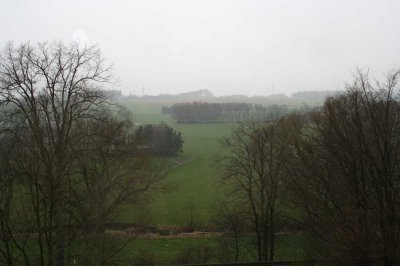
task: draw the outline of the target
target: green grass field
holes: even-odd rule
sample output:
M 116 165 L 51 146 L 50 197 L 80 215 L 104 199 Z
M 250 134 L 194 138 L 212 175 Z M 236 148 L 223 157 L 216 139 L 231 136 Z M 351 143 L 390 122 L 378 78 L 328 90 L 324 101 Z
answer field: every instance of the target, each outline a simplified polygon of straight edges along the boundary
M 221 258 L 221 254 L 218 254 L 218 239 L 214 238 L 189 238 L 181 239 L 137 239 L 130 241 L 125 250 L 122 252 L 121 257 L 127 261 L 132 261 L 139 255 L 144 255 L 151 256 L 157 264 L 172 264 L 183 251 L 191 248 L 198 249 L 206 247 L 212 247 L 211 256 L 211 262 L 218 262 Z M 302 260 L 306 255 L 304 250 L 297 248 L 305 242 L 305 235 L 297 234 L 299 235 L 280 235 L 277 237 L 276 260 Z M 240 255 L 242 260 L 251 261 L 255 261 L 255 254 L 249 250 L 243 248 Z M 248 241 L 248 239 L 244 239 L 243 242 Z
M 184 142 L 183 151 L 179 156 L 169 159 L 182 162 L 182 165 L 172 170 L 167 176 L 163 182 L 173 189 L 171 191 L 159 193 L 153 196 L 149 204 L 145 208 L 141 208 L 130 206 L 125 206 L 116 213 L 115 222 L 128 223 L 139 223 L 144 222 L 159 225 L 170 225 L 183 226 L 188 225 L 191 211 L 193 215 L 193 220 L 196 225 L 203 226 L 210 222 L 214 202 L 218 194 L 219 180 L 222 174 L 221 169 L 216 162 L 220 149 L 218 140 L 225 136 L 229 135 L 234 125 L 230 124 L 181 124 L 171 123 L 171 118 L 167 115 L 160 114 L 161 104 L 147 104 L 131 103 L 126 105 L 134 114 L 135 122 L 140 123 L 153 123 L 166 122 L 176 130 L 182 133 Z
M 189 262 L 193 263 L 226 261 L 226 255 L 221 248 L 221 243 L 219 239 L 214 237 L 200 237 L 196 238 L 138 238 L 134 239 L 114 238 L 101 238 L 88 240 L 89 246 L 85 245 L 85 240 L 75 242 L 72 252 L 72 256 L 78 265 L 84 261 L 87 255 L 93 255 L 90 257 L 97 261 L 91 261 L 91 264 L 98 265 L 102 257 L 107 258 L 115 265 L 139 265 L 143 266 L 145 260 L 150 261 L 157 265 L 182 263 L 182 258 L 186 254 L 190 254 Z M 277 237 L 275 257 L 277 261 L 290 260 L 300 260 L 306 258 L 306 253 L 305 249 L 299 249 L 306 239 L 305 235 L 299 234 L 294 235 L 278 235 Z M 256 261 L 256 255 L 251 243 L 252 239 L 248 237 L 242 237 L 240 240 L 241 247 L 239 255 L 240 261 Z M 122 246 L 125 247 L 118 252 L 118 256 L 113 257 L 112 254 Z
M 177 124 L 169 115 L 161 114 L 161 107 L 165 104 L 158 102 L 143 102 L 128 100 L 121 101 L 133 114 L 135 123 L 140 124 L 165 122 L 176 130 L 181 132 L 184 141 L 183 152 L 177 156 L 168 158 L 171 161 L 181 164 L 168 174 L 162 184 L 170 188 L 169 191 L 153 193 L 148 196 L 148 201 L 143 207 L 129 205 L 121 207 L 116 213 L 112 222 L 117 223 L 148 225 L 156 225 L 185 226 L 190 223 L 191 213 L 193 218 L 193 224 L 198 227 L 206 227 L 213 222 L 213 212 L 217 199 L 221 197 L 222 189 L 220 180 L 223 174 L 221 165 L 217 162 L 221 151 L 219 140 L 225 136 L 229 136 L 235 125 L 224 123 L 192 124 Z M 298 214 L 289 208 L 285 208 L 289 216 L 298 216 Z
M 123 103 L 134 115 L 135 123 L 140 124 L 166 122 L 176 130 L 181 132 L 184 140 L 183 153 L 167 159 L 183 163 L 178 167 L 174 168 L 166 177 L 163 183 L 173 189 L 165 192 L 149 195 L 149 202 L 142 207 L 129 205 L 124 206 L 117 211 L 113 219 L 113 223 L 123 223 L 160 226 L 160 225 L 179 226 L 187 226 L 190 221 L 191 211 L 193 218 L 193 225 L 203 228 L 212 223 L 215 203 L 221 194 L 221 186 L 220 179 L 222 175 L 221 165 L 216 162 L 221 150 L 218 140 L 225 136 L 229 136 L 235 124 L 177 124 L 169 116 L 160 113 L 162 103 L 141 103 L 128 101 Z M 140 239 L 131 240 L 121 254 L 125 261 L 131 261 L 139 254 L 153 257 L 156 262 L 160 264 L 173 262 L 184 249 L 191 246 L 202 246 L 207 245 L 216 247 L 219 238 L 211 238 Z M 305 257 L 301 242 L 305 236 L 297 235 L 280 235 L 277 239 L 276 260 L 302 259 Z M 246 260 L 255 260 L 248 253 Z
M 173 184 L 176 188 L 175 192 L 161 194 L 151 206 L 151 209 L 156 211 L 154 214 L 154 220 L 161 224 L 186 225 L 189 221 L 190 213 L 190 209 L 192 209 L 195 224 L 206 224 L 209 220 L 210 210 L 217 194 L 218 185 L 221 174 L 221 170 L 215 163 L 219 150 L 218 139 L 230 133 L 231 125 L 215 124 L 212 125 L 174 125 L 175 130 L 182 132 L 184 141 L 184 151 L 181 157 L 186 157 L 189 161 L 178 168 L 174 169 L 167 177 L 165 181 Z

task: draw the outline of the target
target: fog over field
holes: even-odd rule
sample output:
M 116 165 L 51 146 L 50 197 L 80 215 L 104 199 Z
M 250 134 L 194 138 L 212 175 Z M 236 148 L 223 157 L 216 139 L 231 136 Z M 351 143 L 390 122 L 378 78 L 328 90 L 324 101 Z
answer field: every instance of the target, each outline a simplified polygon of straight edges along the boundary
M 267 0 L 240 1 L 234 0 L 202 1 L 168 1 L 107 1 L 91 0 L 87 1 L 15 0 L 1 0 L 0 21 L 1 27 L 0 42 L 1 48 L 11 39 L 17 44 L 27 41 L 68 40 L 74 39 L 84 43 L 100 45 L 103 54 L 109 62 L 113 62 L 115 75 L 124 94 L 144 94 L 176 93 L 207 88 L 216 95 L 234 94 L 265 95 L 276 93 L 290 93 L 303 90 L 335 90 L 343 88 L 344 83 L 351 79 L 356 67 L 370 70 L 378 79 L 389 70 L 399 65 L 400 51 L 399 17 L 400 0 L 381 0 L 323 1 Z

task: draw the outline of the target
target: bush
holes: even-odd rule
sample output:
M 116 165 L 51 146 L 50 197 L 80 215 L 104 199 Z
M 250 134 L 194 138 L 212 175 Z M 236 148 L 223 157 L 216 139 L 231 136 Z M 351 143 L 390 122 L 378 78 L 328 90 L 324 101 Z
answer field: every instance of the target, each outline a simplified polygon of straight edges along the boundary
M 166 124 L 162 123 L 158 125 L 145 125 L 139 127 L 135 134 L 137 141 L 141 149 L 145 149 L 150 151 L 153 155 L 164 156 L 168 156 L 175 155 L 179 152 L 182 152 L 183 141 L 182 138 L 181 133 L 174 130 Z

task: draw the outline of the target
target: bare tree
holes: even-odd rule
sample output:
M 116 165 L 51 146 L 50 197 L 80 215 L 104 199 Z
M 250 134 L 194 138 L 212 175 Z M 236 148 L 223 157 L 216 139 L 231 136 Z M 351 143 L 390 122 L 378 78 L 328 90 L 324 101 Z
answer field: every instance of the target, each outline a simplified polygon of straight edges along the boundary
M 42 257 L 47 254 L 49 264 L 64 265 L 65 258 L 66 210 L 66 196 L 69 192 L 68 179 L 74 157 L 74 146 L 77 139 L 81 138 L 77 129 L 78 123 L 84 120 L 95 119 L 97 110 L 105 108 L 108 103 L 106 96 L 99 90 L 102 84 L 110 80 L 110 67 L 105 66 L 97 47 L 82 47 L 74 43 L 67 45 L 60 43 L 44 43 L 34 46 L 28 43 L 15 47 L 10 43 L 2 53 L 0 59 L 0 104 L 8 106 L 2 120 L 8 127 L 7 131 L 12 134 L 26 144 L 25 149 L 27 155 L 31 155 L 32 165 L 25 164 L 24 169 L 34 171 L 25 175 L 35 193 L 42 196 L 32 203 L 32 208 L 37 212 L 37 228 L 39 232 L 39 242 L 44 237 L 43 241 L 48 243 L 46 252 L 41 251 Z M 41 257 L 42 266 L 45 262 Z M 55 228 L 54 234 L 51 228 Z
M 353 260 L 355 264 L 364 265 L 371 264 L 375 256 L 383 256 L 385 265 L 395 265 L 399 264 L 400 230 L 400 216 L 398 211 L 400 200 L 400 134 L 399 72 L 390 73 L 383 83 L 370 84 L 367 74 L 359 72 L 354 82 L 348 85 L 346 93 L 327 99 L 322 108 L 313 113 L 297 142 L 290 181 L 295 198 L 303 209 L 305 216 L 305 224 L 312 234 L 325 244 L 325 249 L 320 244 L 320 250 L 326 251 L 324 255 L 339 258 L 348 258 Z
M 255 121 L 240 125 L 235 129 L 231 137 L 223 139 L 222 146 L 226 151 L 223 158 L 225 173 L 225 180 L 232 184 L 234 197 L 238 198 L 247 204 L 249 210 L 248 214 L 251 218 L 256 235 L 257 258 L 261 261 L 274 259 L 275 243 L 275 231 L 278 214 L 277 203 L 280 193 L 280 188 L 282 181 L 286 174 L 285 165 L 286 159 L 290 151 L 289 139 L 287 132 L 292 120 L 290 117 L 262 122 Z
M 1 240 L 4 245 L 0 245 L 1 256 L 8 262 L 15 260 L 17 256 L 23 257 L 26 265 L 63 265 L 81 257 L 78 251 L 74 250 L 72 242 L 77 234 L 91 238 L 86 243 L 91 245 L 88 249 L 102 252 L 96 261 L 86 257 L 86 262 L 107 265 L 126 244 L 109 247 L 110 241 L 105 234 L 106 224 L 111 214 L 122 204 L 142 202 L 144 193 L 153 188 L 169 168 L 152 160 L 137 145 L 132 122 L 126 120 L 122 121 L 120 112 L 114 113 L 114 105 L 102 88 L 110 79 L 110 67 L 105 66 L 97 47 L 81 47 L 77 44 L 43 43 L 35 46 L 23 44 L 16 48 L 10 43 L 0 56 L 0 141 L 11 139 L 14 143 L 4 162 L 5 174 L 0 176 L 0 183 L 4 185 L 0 190 L 0 220 Z M 34 242 L 29 251 L 25 248 L 28 239 Z M 125 109 L 124 118 L 131 117 Z M 93 244 L 93 239 L 102 239 L 97 242 Z M 15 248 L 19 251 L 15 253 L 10 247 Z M 20 210 L 25 215 L 19 216 Z

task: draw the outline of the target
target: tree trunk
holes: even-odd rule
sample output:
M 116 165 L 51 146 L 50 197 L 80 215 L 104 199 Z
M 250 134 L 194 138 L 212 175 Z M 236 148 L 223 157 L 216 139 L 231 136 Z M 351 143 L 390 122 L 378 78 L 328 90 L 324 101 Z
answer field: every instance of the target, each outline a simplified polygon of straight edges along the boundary
M 64 177 L 62 169 L 60 166 L 61 162 L 57 167 L 55 180 L 57 180 L 56 184 L 55 193 L 56 193 L 55 197 L 55 201 L 54 218 L 56 230 L 55 246 L 56 250 L 55 259 L 55 264 L 58 266 L 65 266 L 65 244 L 64 219 L 63 215 L 64 211 Z

